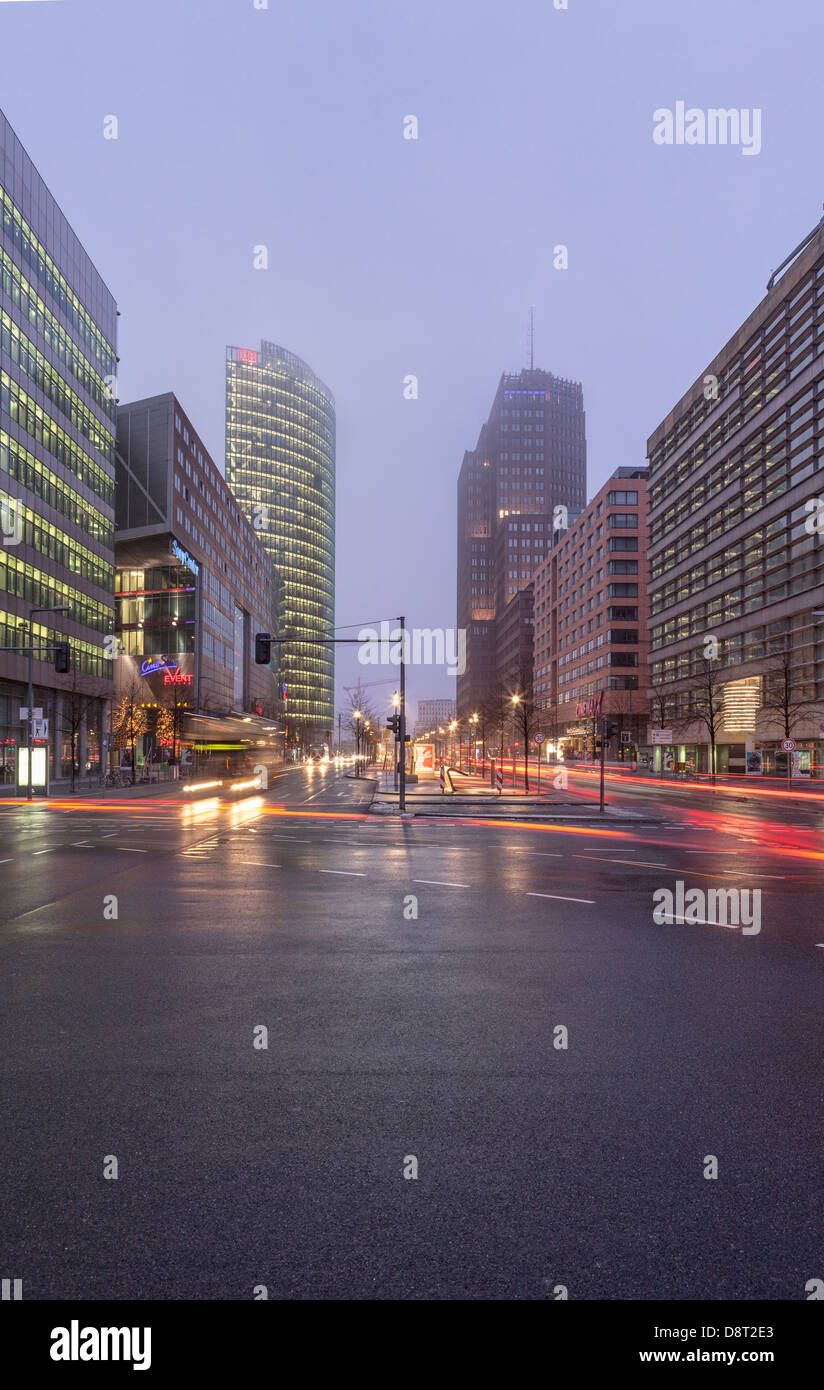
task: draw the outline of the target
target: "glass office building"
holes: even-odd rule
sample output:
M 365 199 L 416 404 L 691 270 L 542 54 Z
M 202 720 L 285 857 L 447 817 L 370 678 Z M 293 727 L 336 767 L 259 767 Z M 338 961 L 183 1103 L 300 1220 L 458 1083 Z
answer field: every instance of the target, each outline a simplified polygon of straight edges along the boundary
M 333 726 L 334 708 L 334 615 L 335 411 L 333 394 L 301 359 L 277 345 L 262 341 L 260 349 L 227 347 L 226 376 L 226 480 L 273 562 L 278 582 L 278 637 L 284 640 L 274 649 L 275 668 L 283 696 L 288 742 L 293 746 L 307 746 L 326 739 Z
M 113 633 L 115 394 L 117 308 L 113 298 L 8 122 L 0 111 L 0 516 L 0 646 L 26 647 L 30 610 L 68 606 L 66 614 L 39 613 L 34 619 L 34 707 L 43 710 L 42 743 L 48 747 L 50 778 L 70 776 L 72 757 L 80 772 L 97 771 L 104 749 L 114 661 L 103 639 Z M 27 657 L 0 651 L 0 777 L 12 781 L 15 750 L 26 737 L 19 710 L 27 705 Z M 51 643 L 69 641 L 72 669 L 65 675 L 56 674 Z

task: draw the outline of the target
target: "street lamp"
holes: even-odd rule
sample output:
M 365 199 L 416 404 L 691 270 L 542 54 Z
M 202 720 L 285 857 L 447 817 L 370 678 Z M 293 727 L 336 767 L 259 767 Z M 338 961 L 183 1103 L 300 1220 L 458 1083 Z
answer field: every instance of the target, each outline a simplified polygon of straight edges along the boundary
M 512 694 L 511 701 L 513 708 L 513 750 L 512 757 L 513 769 L 512 782 L 514 791 L 516 785 L 516 768 L 517 744 L 516 709 L 520 702 L 520 696 L 517 694 Z
M 30 803 L 33 799 L 32 786 L 32 771 L 33 695 L 33 617 L 35 613 L 58 612 L 66 613 L 70 611 L 69 605 L 61 605 L 53 607 L 35 607 L 30 609 L 28 622 L 29 626 L 28 637 L 28 704 L 27 771 L 27 799 Z
M 470 715 L 469 723 L 473 726 L 470 735 L 471 740 L 470 747 L 470 770 L 474 770 L 474 758 L 476 750 L 477 729 L 477 725 L 479 721 L 479 717 L 477 713 Z
M 355 735 L 356 739 L 355 762 L 355 776 L 359 778 L 360 774 L 359 752 L 360 750 L 360 729 L 361 711 L 357 709 L 352 712 L 355 720 Z

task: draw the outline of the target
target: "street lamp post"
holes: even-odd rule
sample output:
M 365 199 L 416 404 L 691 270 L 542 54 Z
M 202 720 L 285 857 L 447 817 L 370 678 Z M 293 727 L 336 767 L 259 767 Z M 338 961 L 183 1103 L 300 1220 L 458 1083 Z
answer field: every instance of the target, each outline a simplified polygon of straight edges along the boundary
M 33 618 L 36 613 L 57 612 L 70 612 L 68 604 L 54 607 L 35 607 L 30 609 L 28 623 L 28 707 L 27 766 L 27 799 L 30 803 L 33 799 L 32 767 L 33 703 Z
M 470 771 L 474 771 L 476 749 L 475 745 L 477 737 L 477 725 L 479 721 L 478 713 L 474 713 L 470 718 L 469 722 L 471 727 L 470 734 L 470 752 L 469 761 Z
M 516 767 L 517 745 L 516 709 L 520 701 L 520 697 L 517 693 L 512 696 L 513 714 L 513 753 L 512 757 L 513 767 L 513 793 L 516 788 Z
M 356 778 L 360 778 L 360 765 L 359 761 L 360 747 L 360 730 L 361 710 L 356 710 L 353 712 L 355 721 L 355 739 L 356 743 L 355 754 L 355 774 Z

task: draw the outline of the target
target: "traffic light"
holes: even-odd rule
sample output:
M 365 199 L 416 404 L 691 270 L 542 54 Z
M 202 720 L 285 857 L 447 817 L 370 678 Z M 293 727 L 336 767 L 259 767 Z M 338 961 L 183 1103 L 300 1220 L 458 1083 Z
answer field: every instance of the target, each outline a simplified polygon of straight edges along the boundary
M 271 663 L 271 638 L 269 634 L 265 633 L 257 633 L 255 636 L 255 664 L 268 665 Z
M 388 717 L 386 726 L 395 736 L 397 739 L 400 729 L 400 717 L 398 713 L 395 713 Z
M 612 738 L 617 736 L 619 732 L 619 727 L 617 722 L 608 720 L 605 722 L 606 738 Z
M 54 651 L 54 668 L 56 673 L 65 674 L 69 672 L 70 668 L 70 645 L 67 641 L 56 644 Z

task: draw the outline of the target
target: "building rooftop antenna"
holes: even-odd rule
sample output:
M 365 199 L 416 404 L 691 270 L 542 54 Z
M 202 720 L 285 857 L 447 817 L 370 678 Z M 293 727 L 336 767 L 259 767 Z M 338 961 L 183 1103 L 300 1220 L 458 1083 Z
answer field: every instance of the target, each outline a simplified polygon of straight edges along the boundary
M 534 370 L 534 303 L 530 308 L 529 346 L 529 361 L 530 371 Z

